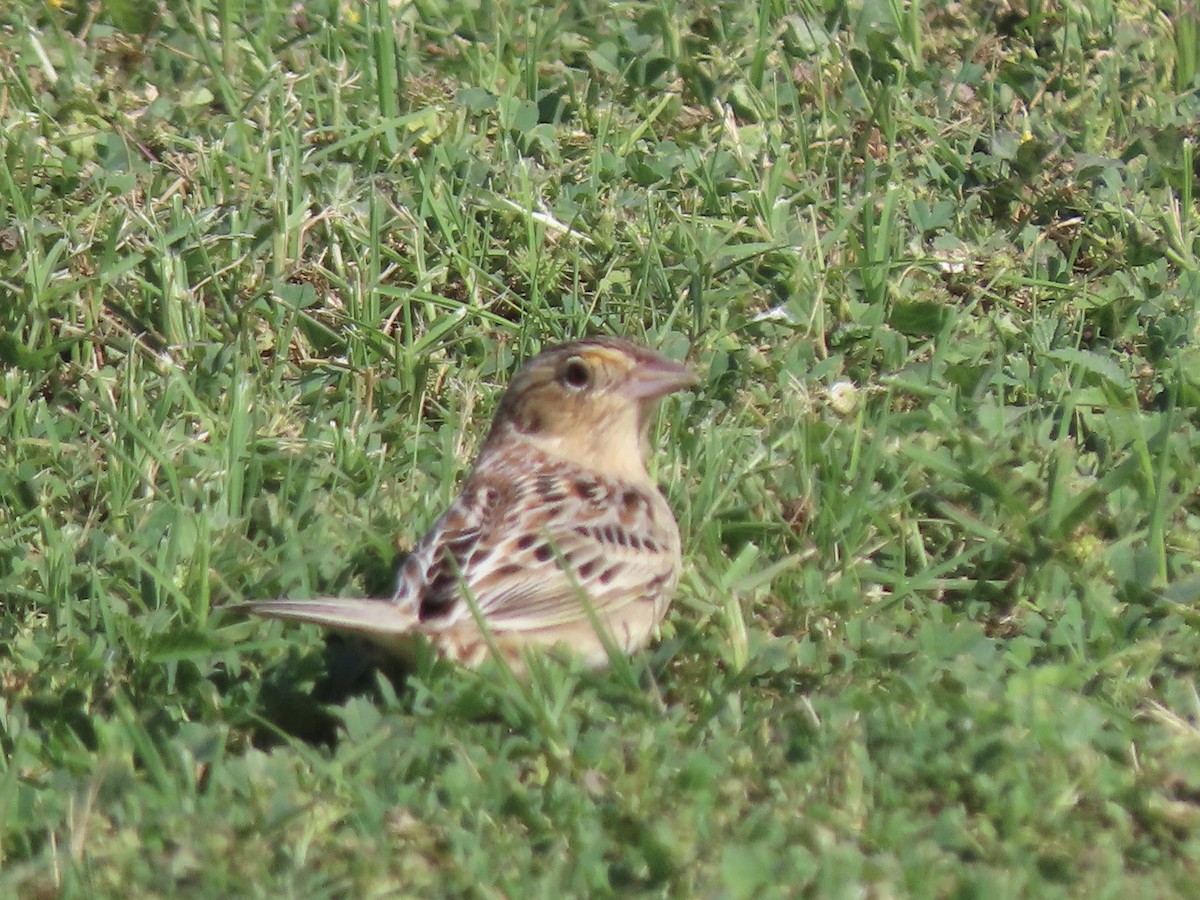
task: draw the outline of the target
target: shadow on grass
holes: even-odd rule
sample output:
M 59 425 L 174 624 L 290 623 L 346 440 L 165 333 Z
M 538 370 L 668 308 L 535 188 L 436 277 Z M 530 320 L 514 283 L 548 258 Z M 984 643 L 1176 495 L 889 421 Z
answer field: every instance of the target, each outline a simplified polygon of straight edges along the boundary
M 272 671 L 262 687 L 262 723 L 252 734 L 253 743 L 261 749 L 278 745 L 290 737 L 312 744 L 320 744 L 332 747 L 338 743 L 342 722 L 331 708 L 341 706 L 354 697 L 365 696 L 382 703 L 377 674 L 381 673 L 392 683 L 397 694 L 403 693 L 413 667 L 385 657 L 373 647 L 360 639 L 330 633 L 321 656 L 295 657 Z
M 387 677 L 398 694 L 403 692 L 414 665 L 392 659 L 363 638 L 331 632 L 326 636 L 323 654 L 290 654 L 286 663 L 276 667 L 268 674 L 262 688 L 261 723 L 253 729 L 252 740 L 259 749 L 276 746 L 291 737 L 311 744 L 336 745 L 341 725 L 340 718 L 329 708 L 341 706 L 356 696 L 368 696 L 375 701 L 381 701 L 377 672 Z M 394 594 L 397 576 L 409 554 L 401 551 L 388 561 L 374 547 L 364 547 L 351 558 L 348 568 L 355 583 L 361 584 L 365 596 L 385 598 Z

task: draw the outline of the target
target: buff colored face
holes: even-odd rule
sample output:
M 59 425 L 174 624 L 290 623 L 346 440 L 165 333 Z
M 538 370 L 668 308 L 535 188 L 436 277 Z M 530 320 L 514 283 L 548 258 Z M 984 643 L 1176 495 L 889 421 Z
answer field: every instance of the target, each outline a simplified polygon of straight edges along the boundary
M 662 396 L 695 384 L 695 376 L 679 363 L 636 345 L 611 340 L 579 343 L 548 351 L 531 360 L 516 376 L 501 403 L 490 441 L 517 437 L 601 471 L 633 477 L 645 474 L 643 437 Z

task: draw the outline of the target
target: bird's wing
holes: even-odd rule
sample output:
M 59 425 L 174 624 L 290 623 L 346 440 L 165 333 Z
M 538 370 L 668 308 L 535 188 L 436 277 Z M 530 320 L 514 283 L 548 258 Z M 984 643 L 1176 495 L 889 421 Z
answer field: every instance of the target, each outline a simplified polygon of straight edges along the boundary
M 679 539 L 673 517 L 653 487 L 634 487 L 565 464 L 505 475 L 490 484 L 485 472 L 477 470 L 453 505 L 419 549 L 417 565 L 426 560 L 425 586 L 420 605 L 422 622 L 434 630 L 471 619 L 472 613 L 462 593 L 465 585 L 490 627 L 507 631 L 534 630 L 588 619 L 587 603 L 603 618 L 631 602 L 656 602 L 671 590 L 678 573 Z

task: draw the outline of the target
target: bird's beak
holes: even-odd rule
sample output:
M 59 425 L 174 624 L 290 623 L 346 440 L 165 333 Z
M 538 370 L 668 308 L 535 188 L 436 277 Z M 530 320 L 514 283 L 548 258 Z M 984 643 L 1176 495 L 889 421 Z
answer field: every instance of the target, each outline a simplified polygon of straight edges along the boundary
M 631 399 L 640 400 L 656 399 L 697 384 L 699 380 L 695 374 L 680 362 L 658 354 L 653 354 L 642 358 L 635 369 L 630 373 L 624 387 L 624 391 Z

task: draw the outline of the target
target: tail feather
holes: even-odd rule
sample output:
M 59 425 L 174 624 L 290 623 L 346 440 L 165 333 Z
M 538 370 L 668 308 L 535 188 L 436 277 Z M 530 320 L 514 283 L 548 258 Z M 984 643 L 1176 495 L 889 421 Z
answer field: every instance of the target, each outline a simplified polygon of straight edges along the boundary
M 311 623 L 338 630 L 361 634 L 381 643 L 389 643 L 389 639 L 408 634 L 418 624 L 415 616 L 388 600 L 364 598 L 319 598 L 308 600 L 279 599 L 241 604 L 237 608 L 260 616 Z

